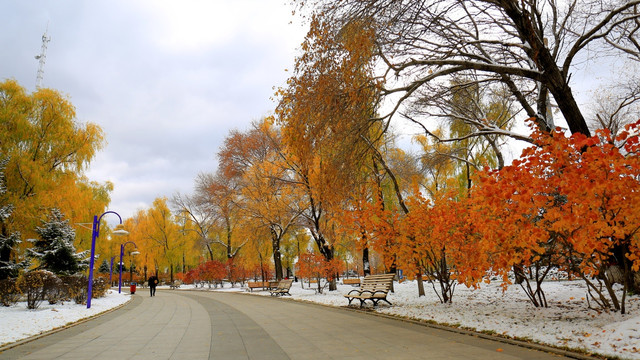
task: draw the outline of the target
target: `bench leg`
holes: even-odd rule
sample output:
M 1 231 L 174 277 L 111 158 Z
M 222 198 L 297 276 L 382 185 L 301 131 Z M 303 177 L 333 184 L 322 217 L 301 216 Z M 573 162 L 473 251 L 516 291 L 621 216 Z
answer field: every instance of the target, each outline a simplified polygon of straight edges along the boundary
M 350 306 L 352 301 L 355 299 L 353 298 L 348 298 L 349 302 L 348 306 Z

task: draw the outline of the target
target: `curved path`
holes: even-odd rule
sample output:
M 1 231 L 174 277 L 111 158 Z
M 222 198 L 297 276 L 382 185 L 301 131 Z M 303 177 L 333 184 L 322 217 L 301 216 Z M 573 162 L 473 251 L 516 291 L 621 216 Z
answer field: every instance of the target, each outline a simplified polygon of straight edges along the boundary
M 0 359 L 268 359 L 513 359 L 563 359 L 556 355 L 507 344 L 422 326 L 417 324 L 340 309 L 267 297 L 217 292 L 173 291 L 158 291 L 156 298 L 137 294 L 132 301 L 120 309 L 62 331 L 35 340 L 0 353 Z

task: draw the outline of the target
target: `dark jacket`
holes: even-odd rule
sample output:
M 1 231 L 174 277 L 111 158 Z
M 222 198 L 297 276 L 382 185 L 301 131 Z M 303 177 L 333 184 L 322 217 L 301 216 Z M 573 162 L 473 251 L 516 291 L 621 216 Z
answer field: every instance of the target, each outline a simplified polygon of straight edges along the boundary
M 155 276 L 151 276 L 150 278 L 149 276 L 148 283 L 149 287 L 156 287 L 158 282 L 158 278 Z

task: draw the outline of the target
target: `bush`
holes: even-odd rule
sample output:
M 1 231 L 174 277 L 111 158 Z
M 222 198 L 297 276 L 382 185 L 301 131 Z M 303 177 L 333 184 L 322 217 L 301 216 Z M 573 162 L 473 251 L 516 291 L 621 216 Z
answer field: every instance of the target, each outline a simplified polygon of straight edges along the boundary
M 48 287 L 55 283 L 56 276 L 51 272 L 44 270 L 34 270 L 26 273 L 19 277 L 16 283 L 17 289 L 27 296 L 27 309 L 37 309 L 47 296 Z
M 108 280 L 102 277 L 96 277 L 93 279 L 92 294 L 92 299 L 97 298 L 99 298 L 105 296 L 110 286 Z
M 88 279 L 83 275 L 70 275 L 61 277 L 62 280 L 66 288 L 67 294 L 67 299 L 73 299 L 76 304 L 86 304 L 87 296 L 87 291 Z
M 52 274 L 44 278 L 43 289 L 46 298 L 49 304 L 55 304 L 66 299 L 67 297 L 67 292 L 66 287 L 60 278 Z
M 19 300 L 21 296 L 21 292 L 16 285 L 17 278 L 8 278 L 6 279 L 0 280 L 0 303 L 4 306 L 10 306 L 16 304 Z

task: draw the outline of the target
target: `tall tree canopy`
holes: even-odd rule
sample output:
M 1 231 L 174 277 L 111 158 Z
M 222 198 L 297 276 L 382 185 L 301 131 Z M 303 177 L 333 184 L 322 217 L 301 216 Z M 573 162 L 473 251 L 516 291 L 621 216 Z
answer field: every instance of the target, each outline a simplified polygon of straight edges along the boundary
M 109 193 L 112 189 L 112 183 L 100 184 L 88 180 L 83 174 L 96 153 L 104 145 L 104 135 L 99 126 L 91 123 L 82 123 L 76 120 L 74 106 L 62 95 L 53 89 L 39 89 L 30 95 L 15 80 L 6 80 L 0 84 L 0 153 L 10 158 L 5 170 L 7 202 L 13 205 L 15 209 L 11 223 L 3 226 L 22 233 L 27 236 L 34 235 L 33 230 L 38 224 L 42 209 L 57 208 L 69 217 L 72 223 L 88 222 L 94 214 L 101 213 L 109 202 Z
M 490 92 L 506 92 L 528 117 L 535 118 L 539 127 L 546 131 L 556 128 L 551 114 L 550 96 L 554 99 L 572 133 L 590 134 L 583 110 L 579 106 L 572 88 L 572 73 L 579 71 L 585 60 L 601 65 L 613 57 L 639 60 L 640 54 L 638 0 L 545 0 L 436 0 L 432 1 L 412 0 L 407 1 L 393 0 L 377 1 L 355 0 L 335 1 L 325 0 L 297 1 L 304 6 L 309 6 L 338 29 L 354 22 L 365 23 L 374 31 L 382 72 L 387 81 L 383 94 L 391 103 L 390 110 L 382 118 L 388 120 L 396 114 L 401 113 L 425 128 L 428 120 L 449 110 L 439 107 L 439 99 L 452 92 L 451 79 L 463 77 Z M 523 139 L 527 138 L 509 132 L 483 117 L 468 120 L 475 127 L 474 134 L 506 134 Z M 415 118 L 407 110 L 412 105 L 418 105 L 430 116 Z
M 157 271 L 168 272 L 172 282 L 176 273 L 184 269 L 186 258 L 194 259 L 194 238 L 185 232 L 168 206 L 166 198 L 155 198 L 151 208 L 139 211 L 134 217 L 125 221 L 125 226 L 130 232 L 129 239 L 134 242 L 141 253 L 139 259 L 135 259 L 136 263 L 147 271 L 154 273 Z
M 285 160 L 305 198 L 307 206 L 302 216 L 321 254 L 329 261 L 333 259 L 335 233 L 331 224 L 358 178 L 362 164 L 376 148 L 375 142 L 381 137 L 380 127 L 367 121 L 374 116 L 377 105 L 379 85 L 372 76 L 372 66 L 373 36 L 370 28 L 364 23 L 355 21 L 338 32 L 319 17 L 314 17 L 309 31 L 302 46 L 304 52 L 296 61 L 296 66 L 286 88 L 280 89 L 277 94 L 280 99 L 276 113 L 276 120 L 282 127 Z

